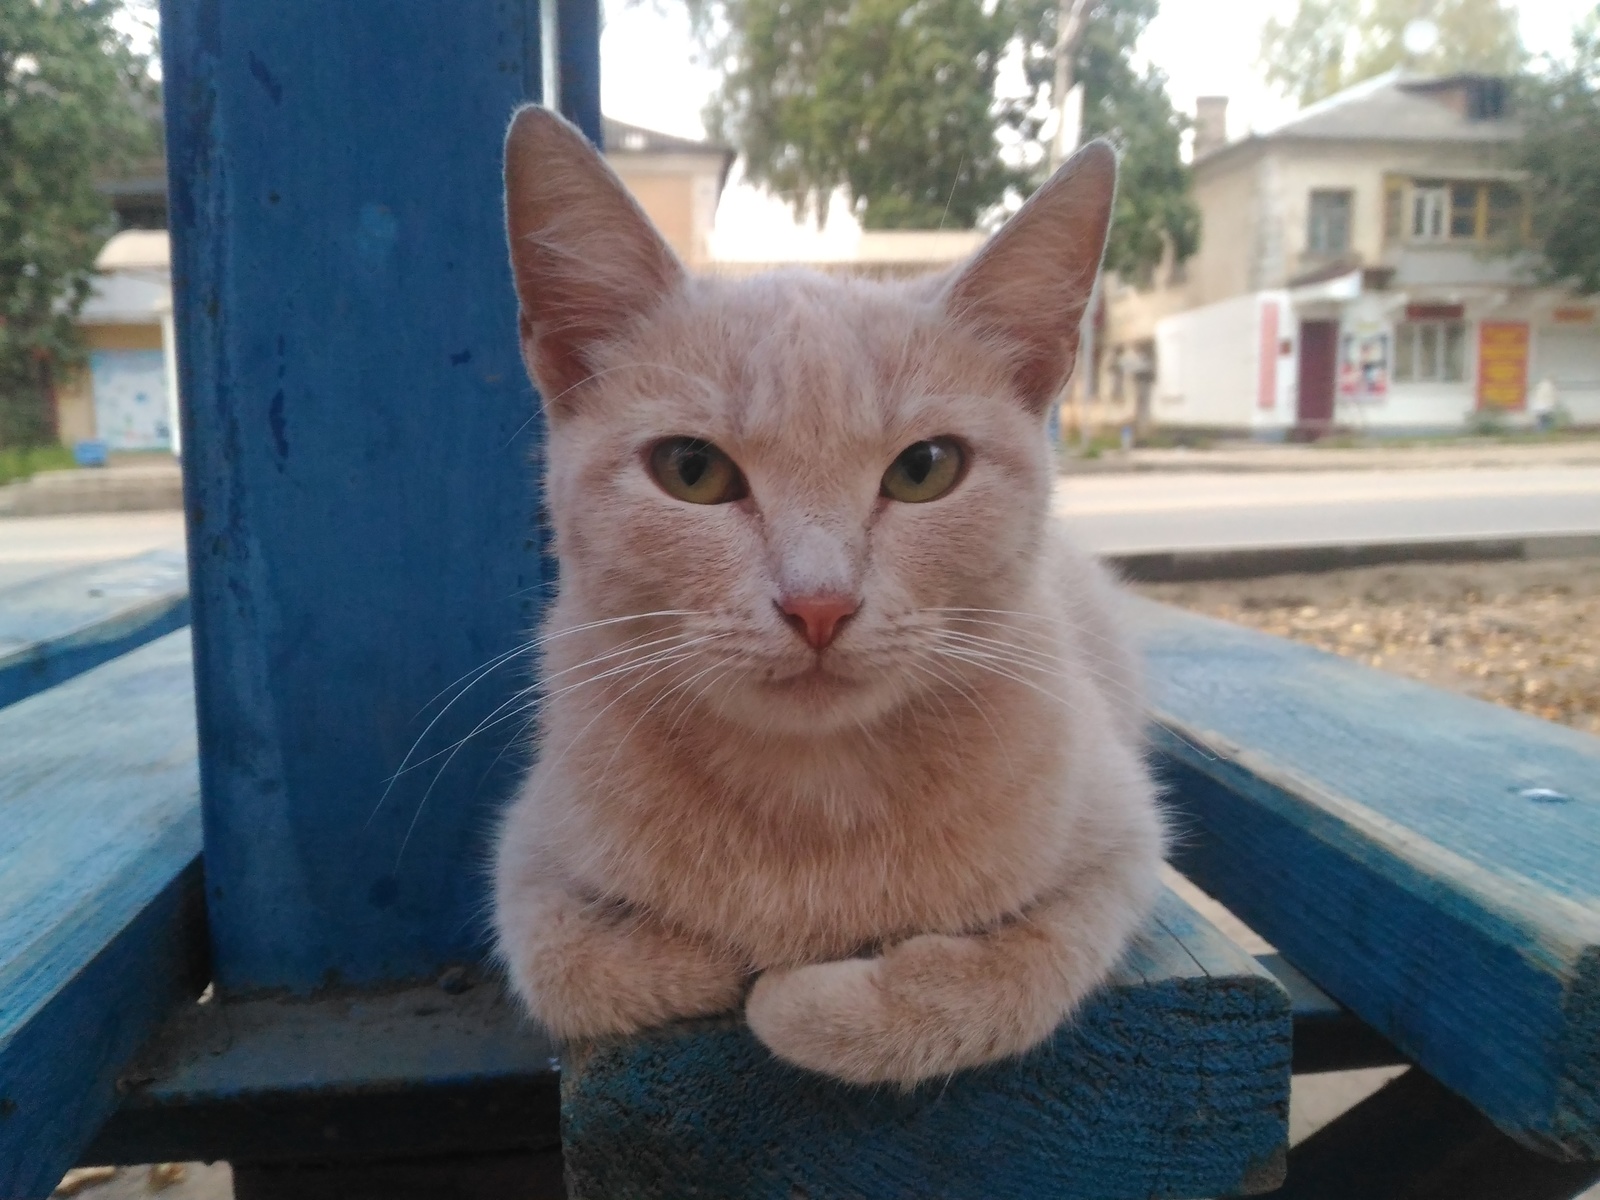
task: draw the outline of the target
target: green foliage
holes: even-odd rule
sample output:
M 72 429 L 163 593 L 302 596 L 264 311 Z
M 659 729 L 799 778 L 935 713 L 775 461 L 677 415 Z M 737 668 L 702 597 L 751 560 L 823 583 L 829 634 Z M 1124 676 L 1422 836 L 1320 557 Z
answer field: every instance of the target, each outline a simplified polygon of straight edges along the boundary
M 714 134 L 726 138 L 746 155 L 747 171 L 802 211 L 809 207 L 821 218 L 833 188 L 844 185 L 868 228 L 970 227 L 1015 179 L 1000 157 L 991 114 L 997 69 L 1010 32 L 1003 14 L 987 14 L 978 0 L 728 0 L 722 9 L 729 33 L 723 51 L 732 64 L 709 116 Z
M 1600 18 L 1593 18 L 1574 34 L 1572 57 L 1567 61 L 1546 61 L 1542 70 L 1525 78 L 1520 85 L 1517 108 L 1526 132 L 1517 150 L 1518 165 L 1527 172 L 1533 242 L 1542 255 L 1546 278 L 1570 284 L 1586 295 L 1600 290 L 1600 161 Z
M 73 319 L 88 294 L 94 257 L 113 227 L 111 210 L 94 185 L 98 173 L 148 149 L 152 129 L 139 104 L 151 88 L 145 66 L 114 26 L 116 0 L 0 0 L 0 446 L 29 445 L 47 440 L 51 434 L 48 398 L 52 379 L 82 360 L 82 345 Z
M 832 191 L 843 186 L 866 228 L 969 228 L 1042 182 L 1046 155 L 1041 116 L 1051 100 L 1058 0 L 689 0 L 690 11 L 713 60 L 726 64 L 723 84 L 707 114 L 711 129 L 744 153 L 748 176 L 820 220 Z M 1084 136 L 1108 136 L 1124 153 L 1124 172 L 1109 262 L 1120 270 L 1142 274 L 1160 260 L 1169 242 L 1182 259 L 1197 247 L 1199 223 L 1178 149 L 1185 124 L 1172 108 L 1159 72 L 1136 72 L 1129 63 L 1134 44 L 1156 11 L 1158 0 L 1095 0 L 1075 56 L 1075 76 L 1085 87 Z M 1020 52 L 1026 84 L 1020 95 L 999 97 L 995 89 L 1001 61 L 1009 53 Z
M 40 471 L 72 468 L 76 464 L 71 451 L 57 443 L 37 446 L 23 446 L 0 449 L 0 485 L 25 480 Z
M 1129 62 L 1133 46 L 1157 11 L 1157 0 L 1104 0 L 1095 6 L 1077 57 L 1076 77 L 1085 87 L 1084 136 L 1110 138 L 1122 152 L 1119 192 L 1106 261 L 1108 267 L 1133 280 L 1144 276 L 1161 261 L 1165 245 L 1170 245 L 1177 260 L 1184 261 L 1199 248 L 1200 216 L 1192 200 L 1188 168 L 1180 160 L 1181 136 L 1188 123 L 1173 110 L 1162 74 L 1152 67 L 1138 74 Z M 1047 46 L 1054 42 L 1054 19 L 1045 20 L 1042 31 Z
M 1290 20 L 1269 19 L 1262 33 L 1261 60 L 1268 82 L 1307 105 L 1362 81 L 1401 66 L 1425 75 L 1466 71 L 1510 75 L 1520 69 L 1525 57 L 1518 33 L 1516 13 L 1506 0 L 1301 0 Z M 1416 20 L 1432 20 L 1438 31 L 1437 42 L 1429 52 L 1409 54 L 1402 39 L 1407 25 Z

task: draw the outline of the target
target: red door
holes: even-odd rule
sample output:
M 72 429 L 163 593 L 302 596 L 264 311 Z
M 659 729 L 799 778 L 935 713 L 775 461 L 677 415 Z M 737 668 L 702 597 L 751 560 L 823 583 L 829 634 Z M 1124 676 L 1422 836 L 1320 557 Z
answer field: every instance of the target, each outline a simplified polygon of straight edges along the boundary
M 1297 424 L 1302 431 L 1313 433 L 1325 431 L 1332 426 L 1335 393 L 1339 323 L 1331 320 L 1304 320 L 1300 323 Z

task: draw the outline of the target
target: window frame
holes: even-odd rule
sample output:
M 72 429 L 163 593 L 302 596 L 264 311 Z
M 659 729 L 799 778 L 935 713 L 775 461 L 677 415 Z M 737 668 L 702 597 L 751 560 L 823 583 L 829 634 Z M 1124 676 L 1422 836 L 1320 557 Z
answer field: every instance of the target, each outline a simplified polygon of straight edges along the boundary
M 1314 188 L 1309 191 L 1307 214 L 1305 253 L 1307 257 L 1336 258 L 1350 253 L 1353 243 L 1356 198 L 1354 188 Z M 1336 229 L 1340 232 L 1339 245 L 1333 245 L 1327 234 Z
M 1443 245 L 1482 246 L 1509 239 L 1527 228 L 1527 202 L 1525 192 L 1515 181 L 1503 179 L 1402 179 L 1391 177 L 1386 184 L 1385 235 L 1388 242 L 1409 245 L 1436 246 Z
M 1469 322 L 1462 317 L 1396 320 L 1393 327 L 1394 341 L 1393 383 L 1398 384 L 1469 384 L 1471 372 L 1467 354 Z

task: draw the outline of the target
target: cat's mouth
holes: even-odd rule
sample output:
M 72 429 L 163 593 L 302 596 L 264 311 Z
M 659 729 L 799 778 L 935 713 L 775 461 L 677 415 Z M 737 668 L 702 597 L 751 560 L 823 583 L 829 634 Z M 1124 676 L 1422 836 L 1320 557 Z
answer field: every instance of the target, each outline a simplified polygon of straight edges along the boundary
M 862 681 L 838 670 L 836 665 L 827 656 L 818 654 L 806 667 L 783 676 L 769 678 L 763 681 L 767 688 L 788 693 L 827 695 L 858 688 Z

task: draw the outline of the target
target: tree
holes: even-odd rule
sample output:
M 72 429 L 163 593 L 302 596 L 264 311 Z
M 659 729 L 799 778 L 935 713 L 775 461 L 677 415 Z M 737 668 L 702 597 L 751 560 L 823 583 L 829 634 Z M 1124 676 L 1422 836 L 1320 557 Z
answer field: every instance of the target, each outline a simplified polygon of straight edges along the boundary
M 997 72 L 1011 32 L 1002 8 L 987 14 L 980 0 L 730 0 L 720 5 L 728 32 L 720 50 L 730 65 L 709 115 L 713 133 L 728 139 L 745 155 L 747 174 L 789 201 L 799 214 L 809 209 L 821 219 L 834 188 L 844 186 L 867 228 L 970 227 L 1018 178 L 1002 160 L 992 113 Z
M 98 173 L 148 149 L 152 126 L 139 104 L 152 90 L 146 64 L 112 23 L 119 10 L 115 0 L 0 0 L 0 446 L 36 444 L 51 438 L 50 391 L 53 379 L 82 361 L 83 350 L 75 318 L 88 294 L 95 256 L 114 226 L 111 210 L 94 186 Z
M 1540 252 L 1547 281 L 1568 283 L 1586 295 L 1600 292 L 1600 231 L 1595 214 L 1600 212 L 1600 92 L 1600 18 L 1592 18 L 1574 34 L 1572 57 L 1567 61 L 1549 60 L 1519 83 L 1517 110 L 1526 132 L 1516 151 L 1519 166 L 1527 173 L 1533 243 Z
M 726 63 L 723 83 L 708 112 L 710 128 L 744 154 L 748 176 L 788 200 L 798 214 L 824 215 L 831 193 L 842 186 L 866 228 L 970 228 L 1043 180 L 1047 165 L 1045 113 L 1054 101 L 1059 0 L 691 0 L 691 13 L 713 60 Z M 1170 105 L 1160 73 L 1134 71 L 1129 62 L 1134 44 L 1156 10 L 1156 0 L 1089 0 L 1072 51 L 1071 77 L 1085 85 L 1085 135 L 1108 135 L 1124 149 L 1124 177 L 1110 262 L 1121 269 L 1145 270 L 1159 260 L 1169 242 L 1184 258 L 1198 245 L 1198 221 L 1179 151 L 1183 122 Z M 1019 55 L 1024 85 L 1015 95 L 996 95 L 1002 60 Z
M 1272 18 L 1262 31 L 1261 61 L 1268 81 L 1305 105 L 1400 66 L 1428 75 L 1465 71 L 1510 75 L 1518 72 L 1524 61 L 1515 12 L 1505 0 L 1302 0 L 1288 22 Z M 1407 50 L 1405 30 L 1415 22 L 1432 22 L 1432 46 Z
M 1164 76 L 1152 66 L 1140 73 L 1131 65 L 1132 50 L 1158 10 L 1158 0 L 1090 0 L 1074 50 L 1071 77 L 1085 88 L 1082 136 L 1110 138 L 1122 151 L 1119 190 L 1106 259 L 1107 267 L 1131 279 L 1146 276 L 1170 248 L 1177 262 L 1189 258 L 1199 247 L 1200 217 L 1192 199 L 1189 173 L 1181 158 L 1181 138 L 1187 123 L 1171 106 Z M 1032 89 L 1021 131 L 1028 141 L 1038 141 L 1042 131 L 1032 122 L 1046 96 L 1051 99 L 1059 71 L 1054 52 L 1059 9 L 1055 0 L 1029 0 L 1021 30 L 1026 48 L 1025 73 Z

